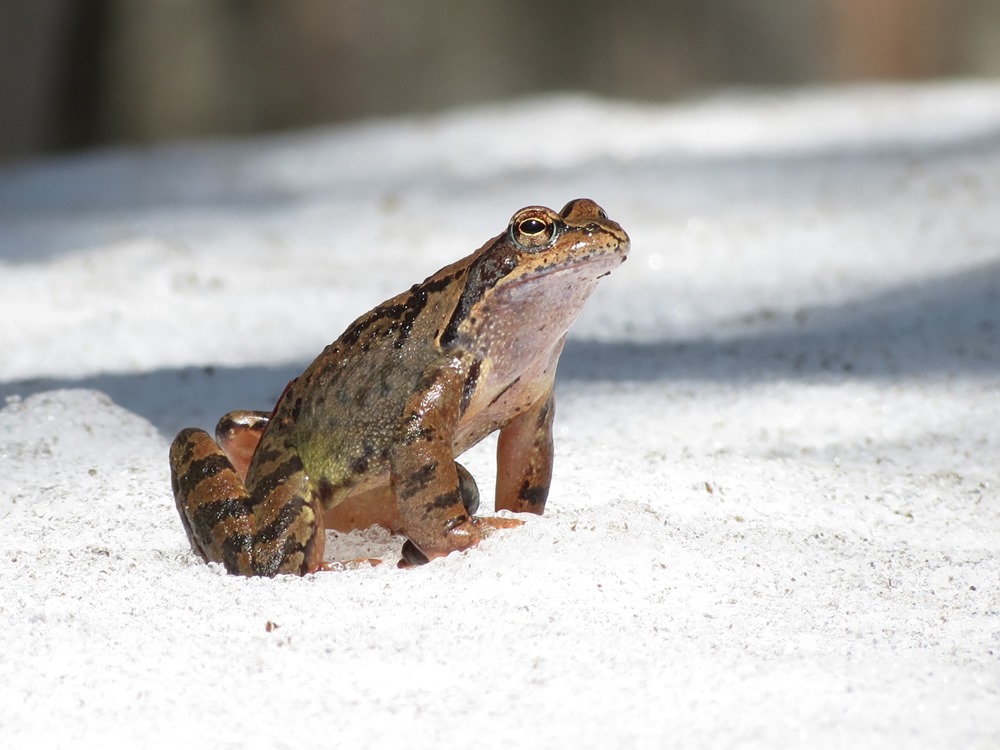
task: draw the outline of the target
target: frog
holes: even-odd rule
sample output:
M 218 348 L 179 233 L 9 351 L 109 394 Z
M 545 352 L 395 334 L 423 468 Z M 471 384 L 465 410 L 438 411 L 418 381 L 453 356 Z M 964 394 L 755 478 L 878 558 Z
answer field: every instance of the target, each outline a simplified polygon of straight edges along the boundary
M 555 374 L 568 331 L 599 282 L 628 257 L 631 240 L 594 200 L 573 199 L 559 211 L 532 205 L 515 212 L 504 231 L 461 260 L 452 263 L 358 318 L 284 389 L 270 412 L 239 410 L 221 417 L 214 436 L 199 428 L 182 429 L 170 446 L 169 459 L 173 497 L 191 548 L 205 562 L 222 564 L 228 573 L 245 576 L 304 575 L 337 567 L 323 559 L 327 529 L 348 530 L 378 524 L 405 537 L 399 566 L 415 566 L 475 547 L 487 534 L 524 523 L 518 515 L 543 514 L 552 478 Z M 473 476 L 455 459 L 493 432 L 497 432 L 494 507 L 500 515 L 478 516 L 479 492 Z

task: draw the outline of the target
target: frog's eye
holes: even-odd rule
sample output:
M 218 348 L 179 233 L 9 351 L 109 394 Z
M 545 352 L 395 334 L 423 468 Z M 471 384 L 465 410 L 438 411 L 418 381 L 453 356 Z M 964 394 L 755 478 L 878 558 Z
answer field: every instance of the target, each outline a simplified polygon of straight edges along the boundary
M 514 217 L 511 223 L 510 233 L 512 240 L 520 247 L 527 250 L 533 250 L 550 244 L 555 237 L 557 229 L 556 222 L 546 215 L 534 212 L 526 212 Z
M 522 221 L 518 226 L 519 233 L 526 235 L 535 235 L 540 234 L 546 230 L 546 226 L 545 223 L 538 219 L 530 218 Z

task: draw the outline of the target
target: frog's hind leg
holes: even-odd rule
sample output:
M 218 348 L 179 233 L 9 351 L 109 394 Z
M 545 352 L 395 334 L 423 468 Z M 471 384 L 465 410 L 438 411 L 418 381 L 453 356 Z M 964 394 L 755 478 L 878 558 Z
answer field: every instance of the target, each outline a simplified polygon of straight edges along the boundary
M 206 432 L 193 428 L 180 431 L 170 449 L 171 482 L 178 512 L 192 548 L 205 562 L 222 562 L 230 573 L 246 573 L 252 570 L 252 521 L 244 483 L 224 453 Z
M 293 452 L 289 457 L 281 451 L 265 451 L 256 460 L 254 472 L 254 492 L 249 492 L 234 466 L 219 445 L 204 430 L 186 429 L 179 434 L 171 447 L 170 456 L 172 483 L 178 511 L 192 547 L 206 562 L 220 562 L 232 574 L 272 576 L 279 573 L 305 574 L 321 568 L 325 535 L 316 513 L 317 502 L 312 496 L 299 457 Z

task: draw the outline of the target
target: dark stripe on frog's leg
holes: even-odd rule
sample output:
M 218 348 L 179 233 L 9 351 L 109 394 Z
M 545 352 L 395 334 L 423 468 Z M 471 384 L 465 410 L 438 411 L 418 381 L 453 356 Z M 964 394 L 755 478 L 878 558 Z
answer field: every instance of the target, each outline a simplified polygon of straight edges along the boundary
M 543 513 L 551 481 L 553 458 L 552 428 L 555 409 L 552 394 L 541 400 L 534 406 L 516 417 L 501 429 L 497 445 L 497 462 L 496 509 L 539 514 Z
M 529 481 L 525 480 L 519 491 L 519 498 L 523 501 L 525 508 L 525 512 L 532 512 L 540 515 L 543 512 L 549 490 L 549 486 L 534 486 L 530 485 Z
M 192 548 L 205 562 L 222 562 L 230 573 L 249 573 L 251 552 L 251 518 L 246 502 L 247 496 L 243 482 L 215 441 L 204 430 L 186 429 L 178 434 L 170 449 L 171 480 L 178 512 Z
M 410 474 L 402 476 L 394 486 L 398 498 L 402 501 L 406 501 L 425 490 L 430 485 L 438 480 L 439 463 L 435 461 L 428 461 Z

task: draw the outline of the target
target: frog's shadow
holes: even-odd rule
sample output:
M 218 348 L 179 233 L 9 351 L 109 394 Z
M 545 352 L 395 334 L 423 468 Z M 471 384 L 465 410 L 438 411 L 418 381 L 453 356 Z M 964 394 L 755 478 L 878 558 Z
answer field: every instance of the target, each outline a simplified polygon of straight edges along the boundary
M 917 284 L 909 284 L 839 305 L 804 308 L 784 318 L 766 313 L 748 322 L 742 331 L 724 338 L 703 337 L 685 340 L 627 341 L 569 340 L 559 366 L 558 380 L 565 383 L 593 381 L 713 381 L 748 384 L 770 380 L 896 379 L 911 375 L 940 377 L 1000 373 L 1000 261 Z M 60 388 L 93 388 L 107 393 L 116 403 L 150 420 L 167 438 L 189 424 L 210 428 L 221 414 L 235 408 L 270 409 L 289 380 L 298 375 L 308 363 L 304 361 L 274 366 L 164 368 L 147 373 L 106 374 L 77 378 L 44 378 L 0 384 L 0 397 L 31 394 Z

